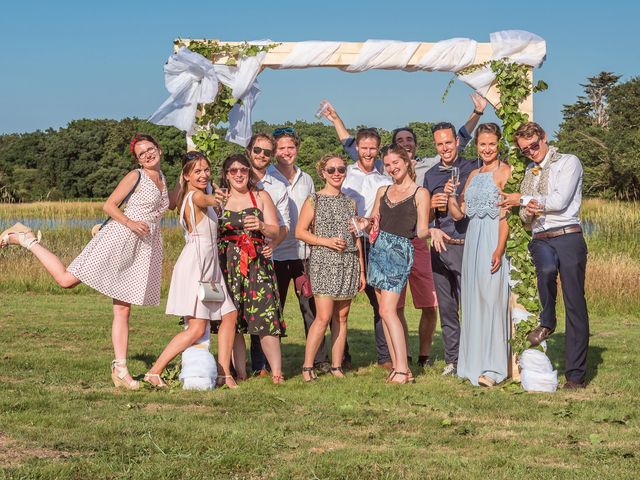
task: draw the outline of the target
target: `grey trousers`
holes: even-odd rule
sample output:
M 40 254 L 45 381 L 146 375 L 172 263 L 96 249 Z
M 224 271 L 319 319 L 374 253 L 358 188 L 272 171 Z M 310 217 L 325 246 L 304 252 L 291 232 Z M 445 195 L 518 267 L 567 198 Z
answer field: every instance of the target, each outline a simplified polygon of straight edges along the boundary
M 456 245 L 446 244 L 447 251 L 439 253 L 432 247 L 431 252 L 432 267 L 438 304 L 444 347 L 445 362 L 457 364 L 460 338 L 460 322 L 459 313 L 460 305 L 462 260 L 464 245 Z

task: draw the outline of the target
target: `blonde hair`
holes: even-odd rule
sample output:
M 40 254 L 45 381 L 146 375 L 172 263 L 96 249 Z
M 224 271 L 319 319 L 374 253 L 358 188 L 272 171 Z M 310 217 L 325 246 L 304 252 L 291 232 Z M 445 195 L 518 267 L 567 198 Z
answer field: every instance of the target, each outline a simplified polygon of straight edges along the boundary
M 331 154 L 326 154 L 322 156 L 315 166 L 318 175 L 322 178 L 322 173 L 325 168 L 327 164 L 331 159 L 336 158 L 342 160 L 346 168 L 346 160 L 341 155 L 335 154 L 329 153 Z
M 384 149 L 382 157 L 383 159 L 390 154 L 395 154 L 399 156 L 403 160 L 407 166 L 407 172 L 410 178 L 414 181 L 416 180 L 416 174 L 411 160 L 407 151 L 403 148 L 395 144 L 391 144 L 390 146 Z

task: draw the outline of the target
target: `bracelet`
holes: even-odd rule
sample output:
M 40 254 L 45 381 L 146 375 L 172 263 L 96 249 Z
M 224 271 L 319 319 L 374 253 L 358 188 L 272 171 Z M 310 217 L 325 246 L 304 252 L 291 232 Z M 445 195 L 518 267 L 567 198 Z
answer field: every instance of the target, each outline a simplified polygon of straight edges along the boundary
M 473 113 L 479 116 L 482 116 L 483 114 L 483 112 L 482 111 L 478 111 L 478 110 L 474 108 Z

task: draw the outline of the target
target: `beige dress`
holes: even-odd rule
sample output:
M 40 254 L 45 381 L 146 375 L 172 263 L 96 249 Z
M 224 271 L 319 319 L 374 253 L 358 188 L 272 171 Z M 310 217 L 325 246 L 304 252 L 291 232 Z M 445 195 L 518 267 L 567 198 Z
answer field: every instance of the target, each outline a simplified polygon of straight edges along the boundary
M 192 199 L 194 192 L 189 192 L 185 197 L 180 212 L 180 221 L 184 229 L 186 243 L 174 267 L 168 297 L 166 309 L 167 314 L 213 320 L 220 320 L 223 315 L 236 309 L 226 288 L 218 258 L 217 243 L 218 218 L 214 210 L 210 207 L 197 225 L 195 221 L 194 205 Z M 205 281 L 214 281 L 221 286 L 225 299 L 222 303 L 210 302 L 203 302 L 198 299 L 198 283 L 201 279 Z M 184 216 L 186 205 L 189 205 L 191 225 L 196 225 L 189 234 Z
M 114 220 L 109 221 L 86 246 L 80 254 L 66 269 L 85 284 L 105 295 L 120 301 L 137 305 L 158 305 L 160 301 L 163 249 L 160 228 L 160 221 L 169 204 L 166 182 L 161 172 L 162 192 L 144 170 L 140 169 L 140 182 L 128 201 L 123 214 L 132 220 L 146 222 L 150 228 L 150 233 L 141 239 L 128 228 Z

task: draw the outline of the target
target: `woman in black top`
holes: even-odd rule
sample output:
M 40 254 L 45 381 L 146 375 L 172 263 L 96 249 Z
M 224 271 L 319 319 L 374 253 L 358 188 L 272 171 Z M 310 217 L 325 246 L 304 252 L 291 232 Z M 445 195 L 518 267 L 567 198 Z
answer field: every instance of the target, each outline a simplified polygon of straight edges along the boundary
M 361 227 L 378 233 L 369 255 L 369 265 L 367 273 L 367 283 L 375 288 L 386 337 L 392 359 L 393 369 L 387 380 L 391 383 L 407 383 L 412 379 L 407 362 L 407 349 L 403 326 L 397 314 L 397 306 L 401 291 L 406 285 L 413 262 L 413 246 L 410 239 L 417 237 L 423 239 L 428 236 L 428 214 L 430 206 L 430 196 L 427 190 L 415 183 L 415 173 L 406 150 L 392 144 L 383 154 L 384 169 L 393 178 L 393 185 L 379 188 L 370 219 L 362 219 Z

